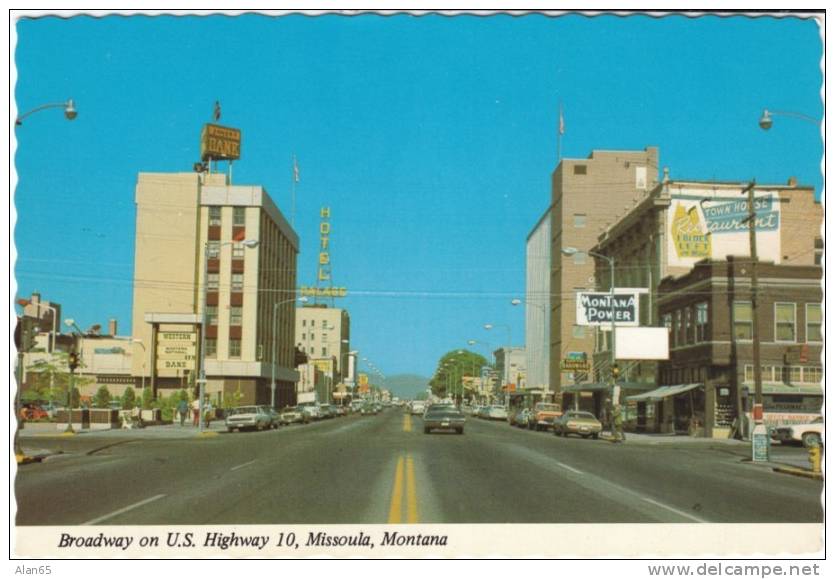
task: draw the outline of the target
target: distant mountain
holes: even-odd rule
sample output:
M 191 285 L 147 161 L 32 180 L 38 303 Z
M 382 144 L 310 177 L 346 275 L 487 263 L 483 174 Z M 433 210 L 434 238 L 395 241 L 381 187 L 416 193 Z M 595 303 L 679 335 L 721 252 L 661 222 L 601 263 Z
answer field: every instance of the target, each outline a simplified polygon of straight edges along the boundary
M 393 396 L 404 398 L 413 399 L 419 393 L 424 393 L 428 387 L 429 382 L 429 378 L 413 374 L 397 374 L 399 375 L 387 376 L 385 380 L 385 387 L 391 391 Z

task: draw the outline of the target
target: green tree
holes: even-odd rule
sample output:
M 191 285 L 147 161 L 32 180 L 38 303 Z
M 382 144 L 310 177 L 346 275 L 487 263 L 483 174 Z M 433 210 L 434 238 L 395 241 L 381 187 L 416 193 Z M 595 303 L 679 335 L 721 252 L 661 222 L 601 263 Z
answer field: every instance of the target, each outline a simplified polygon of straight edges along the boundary
M 108 408 L 111 400 L 111 394 L 109 390 L 106 385 L 101 385 L 97 391 L 93 398 L 93 408 Z
M 142 392 L 142 408 L 146 410 L 151 410 L 154 406 L 154 399 L 152 389 L 149 387 L 145 387 Z
M 66 401 L 66 394 L 70 380 L 70 374 L 67 364 L 68 354 L 64 352 L 56 352 L 49 358 L 38 359 L 27 367 L 28 388 L 21 394 L 21 399 L 26 402 L 49 401 Z
M 121 400 L 122 408 L 126 410 L 132 410 L 136 405 L 136 395 L 134 390 L 132 387 L 128 386 L 122 395 Z
M 430 381 L 430 386 L 434 395 L 441 397 L 454 396 L 459 400 L 464 397 L 463 378 L 479 376 L 482 367 L 488 365 L 487 360 L 479 354 L 468 350 L 454 350 L 446 353 L 439 359 L 437 367 L 433 377 Z
M 239 405 L 241 400 L 243 399 L 243 394 L 241 390 L 239 385 L 236 390 L 236 391 L 224 394 L 223 401 L 223 406 L 224 410 L 229 410 Z

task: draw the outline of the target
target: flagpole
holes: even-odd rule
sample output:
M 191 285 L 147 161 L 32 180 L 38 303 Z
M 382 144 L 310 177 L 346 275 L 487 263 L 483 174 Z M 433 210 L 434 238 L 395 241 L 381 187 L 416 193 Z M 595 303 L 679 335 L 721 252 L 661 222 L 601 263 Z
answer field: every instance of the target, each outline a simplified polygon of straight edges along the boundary
M 558 166 L 561 161 L 561 145 L 562 137 L 564 133 L 564 122 L 562 102 L 560 100 L 559 108 L 558 131 L 558 141 L 557 145 L 558 161 Z
M 293 158 L 292 190 L 291 222 L 291 226 L 294 227 L 295 223 L 296 205 L 296 184 L 298 181 L 298 170 L 297 159 L 294 153 Z

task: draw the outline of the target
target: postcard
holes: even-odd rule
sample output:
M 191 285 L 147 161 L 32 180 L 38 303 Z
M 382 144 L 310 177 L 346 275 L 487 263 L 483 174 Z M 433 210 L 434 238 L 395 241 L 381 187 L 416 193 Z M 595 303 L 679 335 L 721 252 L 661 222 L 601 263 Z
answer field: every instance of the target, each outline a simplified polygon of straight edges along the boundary
M 14 346 L 11 435 L 16 467 L 10 481 L 12 556 L 23 559 L 524 558 L 784 558 L 783 575 L 824 549 L 823 99 L 824 12 L 347 11 L 33 12 L 12 10 L 12 293 Z

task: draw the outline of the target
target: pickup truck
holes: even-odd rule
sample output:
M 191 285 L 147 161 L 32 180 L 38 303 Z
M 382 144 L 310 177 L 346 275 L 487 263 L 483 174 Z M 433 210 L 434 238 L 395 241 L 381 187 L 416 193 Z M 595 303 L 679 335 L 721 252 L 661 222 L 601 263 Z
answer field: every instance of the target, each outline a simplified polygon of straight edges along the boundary
M 537 403 L 532 410 L 529 417 L 528 425 L 529 429 L 538 431 L 551 429 L 554 425 L 554 421 L 560 418 L 562 413 L 560 405 L 549 403 Z
M 821 446 L 823 439 L 823 417 L 818 417 L 809 423 L 801 424 L 784 425 L 771 429 L 771 440 L 778 441 L 782 444 L 801 443 L 808 448 L 814 446 Z

